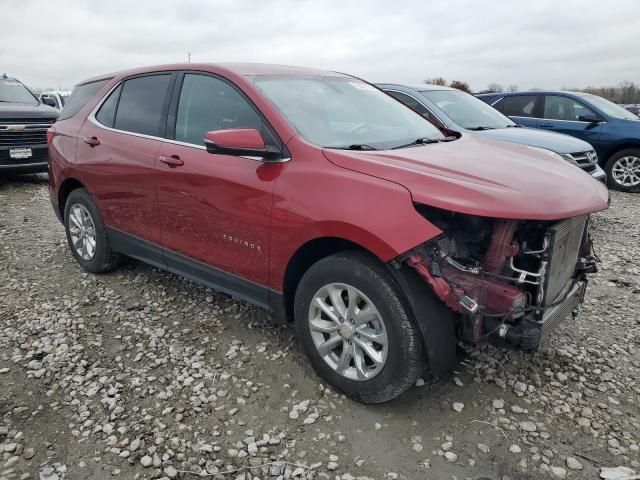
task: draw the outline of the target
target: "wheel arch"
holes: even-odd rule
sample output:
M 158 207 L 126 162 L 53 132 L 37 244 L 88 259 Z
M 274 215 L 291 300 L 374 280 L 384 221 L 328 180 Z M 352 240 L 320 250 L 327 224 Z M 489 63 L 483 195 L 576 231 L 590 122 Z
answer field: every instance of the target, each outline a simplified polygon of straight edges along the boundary
M 606 153 L 603 157 L 600 163 L 604 166 L 609 160 L 612 156 L 624 150 L 631 149 L 635 149 L 640 150 L 640 141 L 632 139 L 627 139 L 627 140 L 617 143 L 609 148 Z
M 59 217 L 63 222 L 64 219 L 64 212 L 67 198 L 72 191 L 81 188 L 86 188 L 77 178 L 69 177 L 64 180 L 61 184 L 58 190 L 57 198 L 58 202 L 57 208 Z
M 345 238 L 334 236 L 315 237 L 301 245 L 294 253 L 287 264 L 284 272 L 282 296 L 282 302 L 284 321 L 289 322 L 293 320 L 293 314 L 295 294 L 300 281 L 305 272 L 314 264 L 320 260 L 334 254 L 345 251 L 351 250 L 362 251 L 367 253 L 382 263 L 378 256 L 361 245 L 351 240 Z

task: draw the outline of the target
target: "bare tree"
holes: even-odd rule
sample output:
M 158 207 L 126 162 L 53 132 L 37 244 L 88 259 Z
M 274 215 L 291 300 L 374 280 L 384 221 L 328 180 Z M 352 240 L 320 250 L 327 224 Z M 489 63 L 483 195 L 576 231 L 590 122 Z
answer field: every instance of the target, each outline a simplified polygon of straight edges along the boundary
M 447 85 L 447 80 L 442 77 L 434 77 L 436 78 L 427 79 L 423 82 L 426 84 L 445 86 Z
M 504 90 L 503 86 L 500 84 L 496 83 L 492 83 L 487 86 L 487 90 L 494 93 L 503 92 Z
M 507 89 L 508 92 L 517 92 L 519 89 L 518 85 L 512 84 L 508 86 Z
M 453 88 L 464 91 L 471 94 L 472 92 L 470 87 L 469 84 L 463 81 L 458 80 L 454 80 L 448 85 L 452 88 Z

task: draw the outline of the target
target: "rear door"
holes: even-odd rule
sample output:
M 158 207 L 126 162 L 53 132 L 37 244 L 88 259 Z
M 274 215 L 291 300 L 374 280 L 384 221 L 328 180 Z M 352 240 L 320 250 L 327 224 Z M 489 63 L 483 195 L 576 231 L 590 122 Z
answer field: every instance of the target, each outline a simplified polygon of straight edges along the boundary
M 538 126 L 538 113 L 540 109 L 541 96 L 536 94 L 527 94 L 523 95 L 511 95 L 505 96 L 492 105 L 501 112 L 509 117 L 516 122 L 524 126 L 535 128 Z
M 581 139 L 593 145 L 598 145 L 602 127 L 600 123 L 580 121 L 579 117 L 583 115 L 591 115 L 597 117 L 601 116 L 585 104 L 571 97 L 557 94 L 545 94 L 541 118 L 538 125 L 541 128 L 559 133 L 567 134 Z
M 279 146 L 273 131 L 251 103 L 234 85 L 219 76 L 196 72 L 185 72 L 178 79 L 170 112 L 168 139 L 162 145 L 158 153 L 157 167 L 159 212 L 163 232 L 162 239 L 166 261 L 170 268 L 203 279 L 224 291 L 259 302 L 267 303 L 266 285 L 268 281 L 269 235 L 273 187 L 283 163 L 266 163 L 252 158 L 207 153 L 204 144 L 204 134 L 209 131 L 236 128 L 256 128 L 267 144 Z
M 85 176 L 84 180 L 98 204 L 107 225 L 121 232 L 159 245 L 161 241 L 155 180 L 155 163 L 160 144 L 160 138 L 164 135 L 169 98 L 175 74 L 164 72 L 143 75 L 127 79 L 113 89 L 94 115 L 90 115 L 79 133 L 77 159 Z

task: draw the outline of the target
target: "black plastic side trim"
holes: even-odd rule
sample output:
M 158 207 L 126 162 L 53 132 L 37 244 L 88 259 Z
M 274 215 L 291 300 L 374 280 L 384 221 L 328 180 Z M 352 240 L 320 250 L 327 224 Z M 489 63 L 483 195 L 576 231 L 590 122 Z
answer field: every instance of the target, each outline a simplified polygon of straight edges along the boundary
M 179 254 L 165 250 L 165 257 L 169 271 L 176 273 L 210 287 L 246 301 L 264 309 L 269 309 L 268 300 L 268 288 L 254 283 Z
M 162 269 L 166 270 L 251 303 L 280 317 L 284 305 L 282 294 L 260 285 L 174 252 L 168 251 L 157 245 L 107 226 L 107 232 L 112 248 L 116 251 Z
M 439 383 L 449 379 L 458 363 L 457 352 L 457 340 L 455 328 L 456 322 L 456 314 L 435 297 L 429 286 L 409 267 L 403 264 L 399 270 L 392 267 L 388 268 L 398 283 L 414 314 L 422 335 L 428 363 L 428 369 L 433 381 Z

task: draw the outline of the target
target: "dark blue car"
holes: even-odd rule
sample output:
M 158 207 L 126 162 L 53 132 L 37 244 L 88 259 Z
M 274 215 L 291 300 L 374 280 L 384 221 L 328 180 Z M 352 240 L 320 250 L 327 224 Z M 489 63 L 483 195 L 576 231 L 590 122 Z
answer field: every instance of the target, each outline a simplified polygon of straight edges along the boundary
M 559 154 L 563 159 L 575 164 L 600 181 L 605 181 L 606 175 L 597 162 L 597 156 L 592 146 L 585 142 L 569 136 L 522 127 L 502 114 L 471 95 L 459 90 L 447 87 L 433 85 L 379 84 L 380 88 L 430 120 L 434 124 L 448 129 L 498 140 L 540 148 Z
M 640 192 L 640 118 L 621 107 L 599 96 L 581 93 L 560 91 L 558 92 L 530 92 L 482 94 L 478 97 L 522 125 L 571 135 L 589 142 L 595 149 L 607 175 L 609 186 L 618 190 Z

